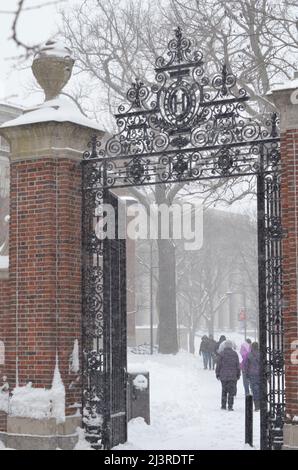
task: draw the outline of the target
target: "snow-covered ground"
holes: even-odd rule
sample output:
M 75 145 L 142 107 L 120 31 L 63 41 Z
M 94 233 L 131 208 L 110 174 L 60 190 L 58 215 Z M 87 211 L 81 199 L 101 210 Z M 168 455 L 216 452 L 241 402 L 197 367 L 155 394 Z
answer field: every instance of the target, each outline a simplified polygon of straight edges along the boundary
M 235 450 L 248 449 L 244 444 L 245 399 L 242 382 L 242 377 L 238 383 L 238 390 L 233 412 L 221 410 L 221 384 L 216 379 L 214 371 L 204 370 L 201 358 L 185 352 L 181 352 L 175 356 L 129 354 L 128 361 L 134 368 L 147 369 L 150 373 L 151 425 L 147 425 L 142 418 L 136 418 L 129 423 L 128 434 L 128 442 L 116 448 L 120 450 L 131 450 L 144 449 L 159 450 L 163 449 L 190 450 Z M 258 412 L 254 412 L 254 448 L 259 449 L 259 422 L 260 416 Z M 243 341 L 243 336 L 227 334 L 226 336 L 238 345 Z
M 137 418 L 129 422 L 128 431 L 128 440 L 126 444 L 117 446 L 116 450 L 235 450 L 246 450 L 251 448 L 244 444 L 245 398 L 241 378 L 238 384 L 238 390 L 233 412 L 221 410 L 221 384 L 216 379 L 214 371 L 204 370 L 202 360 L 198 355 L 193 355 L 182 351 L 176 355 L 146 355 L 129 353 L 128 362 L 132 369 L 150 371 L 150 394 L 151 426 L 147 425 L 142 418 Z M 258 412 L 254 412 L 254 449 L 259 449 L 259 422 L 260 416 Z M 226 333 L 227 338 L 235 342 L 239 349 L 244 336 L 237 333 L 232 334 Z M 85 442 L 82 430 L 76 450 L 87 450 L 91 447 Z M 196 351 L 199 351 L 200 335 L 196 342 Z M 0 441 L 0 450 L 6 449 Z
M 5 450 L 15 450 L 10 448 L 5 447 L 5 446 L 1 440 L 0 443 L 0 451 Z

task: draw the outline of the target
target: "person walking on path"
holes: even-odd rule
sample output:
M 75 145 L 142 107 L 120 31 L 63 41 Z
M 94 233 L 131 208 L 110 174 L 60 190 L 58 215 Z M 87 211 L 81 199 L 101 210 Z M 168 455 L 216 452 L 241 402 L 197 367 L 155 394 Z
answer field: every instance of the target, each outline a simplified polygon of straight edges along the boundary
M 237 382 L 240 377 L 240 365 L 238 356 L 237 352 L 233 350 L 233 342 L 226 340 L 223 352 L 219 356 L 217 363 L 215 372 L 216 374 L 216 378 L 221 381 L 222 386 L 221 409 L 225 410 L 228 402 L 228 410 L 233 411 L 234 398 L 236 394 Z
M 255 412 L 260 410 L 260 359 L 259 346 L 257 342 L 253 342 L 251 346 L 251 351 L 248 355 L 247 359 L 244 365 L 244 369 L 249 381 L 250 386 L 252 391 L 255 408 Z
M 210 354 L 209 351 L 209 340 L 207 336 L 205 334 L 202 338 L 200 346 L 199 353 L 200 357 L 202 354 L 203 358 L 203 362 L 204 368 L 206 370 L 208 366 Z
M 216 349 L 217 343 L 214 339 L 212 334 L 210 334 L 209 337 L 209 351 L 210 355 L 209 360 L 209 367 L 210 371 L 212 368 L 214 371 L 216 360 Z
M 240 368 L 242 372 L 242 376 L 244 389 L 246 397 L 250 392 L 249 382 L 245 369 L 245 365 L 247 361 L 248 356 L 251 351 L 251 341 L 248 337 L 245 342 L 241 345 L 240 349 L 240 353 L 242 360 L 240 364 Z
M 225 340 L 226 342 L 226 336 L 222 335 L 221 335 L 219 340 L 216 344 L 215 349 L 215 361 L 216 363 L 219 358 L 220 354 L 219 349 L 221 345 Z

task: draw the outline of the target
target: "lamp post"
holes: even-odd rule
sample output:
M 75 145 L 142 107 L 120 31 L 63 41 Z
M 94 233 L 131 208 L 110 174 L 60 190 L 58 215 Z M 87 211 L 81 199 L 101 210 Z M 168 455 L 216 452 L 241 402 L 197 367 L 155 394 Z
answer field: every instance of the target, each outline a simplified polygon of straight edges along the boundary
M 232 303 L 232 296 L 233 292 L 229 291 L 225 293 L 229 303 L 229 326 L 231 330 L 233 330 L 234 322 L 233 316 Z
M 213 315 L 215 314 L 227 299 L 231 299 L 233 292 L 229 291 L 225 292 L 223 295 L 219 300 L 216 306 L 213 311 Z
M 236 275 L 240 277 L 242 282 L 241 283 L 241 287 L 233 291 L 234 294 L 238 294 L 242 295 L 243 302 L 243 306 L 240 311 L 239 320 L 244 322 L 243 323 L 245 340 L 246 339 L 247 327 L 247 306 L 246 291 L 245 289 L 243 273 L 235 271 L 230 273 L 230 286 L 235 286 L 235 282 L 232 281 L 235 279 L 233 279 Z M 232 308 L 231 307 L 231 299 L 230 301 L 230 325 L 231 329 L 232 329 L 234 325 Z
M 243 293 L 243 297 L 244 313 L 245 313 L 244 320 L 244 340 L 246 340 L 247 334 L 247 307 L 246 296 L 246 292 L 244 288 Z

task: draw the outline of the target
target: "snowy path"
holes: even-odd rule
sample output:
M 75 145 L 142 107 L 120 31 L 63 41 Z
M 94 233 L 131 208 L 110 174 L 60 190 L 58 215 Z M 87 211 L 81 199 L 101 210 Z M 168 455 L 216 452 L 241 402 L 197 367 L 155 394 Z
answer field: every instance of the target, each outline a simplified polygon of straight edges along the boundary
M 220 399 L 221 389 L 220 382 L 216 380 L 214 371 L 203 370 L 202 359 L 181 351 L 177 356 L 167 356 L 157 355 L 151 356 L 129 355 L 129 364 L 136 365 L 149 370 L 151 383 L 150 389 L 151 397 L 151 425 L 149 426 L 140 418 L 133 420 L 129 423 L 129 430 L 128 441 L 125 445 L 117 446 L 118 450 L 139 449 L 159 450 L 163 449 L 190 450 L 213 450 L 217 449 L 238 450 L 248 448 L 244 444 L 244 395 L 241 378 L 238 384 L 238 393 L 235 401 L 234 412 L 220 410 Z M 259 449 L 259 413 L 254 412 L 254 446 Z

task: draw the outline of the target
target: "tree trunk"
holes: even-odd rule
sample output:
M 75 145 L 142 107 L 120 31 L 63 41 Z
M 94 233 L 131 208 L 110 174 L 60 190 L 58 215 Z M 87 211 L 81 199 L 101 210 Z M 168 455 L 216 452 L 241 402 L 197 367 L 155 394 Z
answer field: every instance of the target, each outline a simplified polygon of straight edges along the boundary
M 189 326 L 189 351 L 191 354 L 195 354 L 195 337 L 197 322 L 195 317 L 194 308 L 192 300 L 192 295 L 190 295 L 190 307 Z M 192 271 L 192 275 L 193 277 L 193 273 Z
M 177 319 L 176 300 L 176 277 L 175 273 L 176 269 L 175 254 L 175 248 L 171 240 L 158 239 L 157 241 L 159 257 L 159 294 L 158 298 L 159 308 L 159 341 L 158 345 L 160 354 L 176 354 L 178 350 Z
M 195 331 L 193 327 L 190 327 L 189 330 L 189 351 L 191 354 L 195 354 Z
M 159 353 L 166 354 L 176 354 L 178 350 L 177 318 L 176 297 L 176 268 L 175 247 L 171 239 L 164 239 L 158 238 L 157 242 L 159 261 L 159 274 L 158 305 L 159 317 L 158 340 L 158 347 Z M 166 194 L 166 189 L 165 185 L 156 185 L 155 190 L 155 197 L 157 205 L 164 204 L 169 205 Z M 171 234 L 171 226 L 170 231 Z
M 211 312 L 211 317 L 209 321 L 208 322 L 208 331 L 209 335 L 213 335 L 214 337 L 214 312 Z

